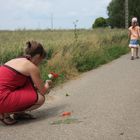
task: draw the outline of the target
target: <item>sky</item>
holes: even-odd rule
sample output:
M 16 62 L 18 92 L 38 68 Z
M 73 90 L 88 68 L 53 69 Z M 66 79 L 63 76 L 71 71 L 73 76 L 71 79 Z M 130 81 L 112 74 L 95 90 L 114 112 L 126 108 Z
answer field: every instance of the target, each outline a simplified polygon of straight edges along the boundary
M 108 17 L 107 12 L 107 7 L 111 1 L 112 0 L 0 0 L 0 30 L 6 30 L 27 29 L 72 29 L 74 28 L 74 24 L 76 24 L 77 28 L 84 28 L 88 29 L 91 28 L 96 18 L 101 17 L 107 18 Z

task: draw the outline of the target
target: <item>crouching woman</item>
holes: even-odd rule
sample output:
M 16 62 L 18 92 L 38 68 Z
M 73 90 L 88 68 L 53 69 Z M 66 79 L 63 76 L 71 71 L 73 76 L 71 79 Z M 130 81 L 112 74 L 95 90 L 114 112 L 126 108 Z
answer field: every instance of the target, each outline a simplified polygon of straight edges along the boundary
M 13 59 L 0 66 L 0 119 L 4 124 L 9 125 L 15 124 L 17 121 L 16 117 L 17 118 L 30 118 L 34 117 L 30 114 L 24 112 L 26 111 L 30 111 L 38 108 L 44 103 L 45 99 L 44 95 L 47 91 L 51 85 L 51 81 L 47 81 L 45 84 L 41 78 L 40 73 L 40 72 L 38 67 L 44 58 L 46 58 L 46 53 L 42 45 L 36 41 L 26 42 L 25 56 Z M 10 117 L 12 113 L 13 117 Z

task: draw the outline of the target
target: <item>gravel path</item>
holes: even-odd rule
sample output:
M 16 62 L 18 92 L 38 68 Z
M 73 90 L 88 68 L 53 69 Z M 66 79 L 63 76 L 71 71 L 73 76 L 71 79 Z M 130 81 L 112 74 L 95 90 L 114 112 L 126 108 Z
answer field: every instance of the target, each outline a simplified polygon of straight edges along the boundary
M 130 54 L 127 54 L 116 60 L 108 64 L 102 66 L 97 69 L 91 71 L 83 74 L 77 78 L 68 82 L 61 86 L 54 89 L 47 98 L 46 103 L 38 110 L 31 112 L 37 116 L 37 120 L 23 121 L 13 126 L 5 126 L 2 124 L 0 124 L 0 140 L 140 140 L 140 59 L 130 60 Z M 71 111 L 71 116 L 67 117 L 62 117 L 61 114 L 65 111 Z M 66 96 L 67 93 L 70 96 Z

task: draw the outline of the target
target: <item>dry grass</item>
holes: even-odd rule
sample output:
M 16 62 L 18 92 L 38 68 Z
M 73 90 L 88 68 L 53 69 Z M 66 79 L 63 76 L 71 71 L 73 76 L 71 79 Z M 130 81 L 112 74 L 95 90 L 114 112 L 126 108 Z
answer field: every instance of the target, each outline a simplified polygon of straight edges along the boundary
M 127 34 L 126 30 L 114 29 L 113 30 L 109 29 L 97 29 L 93 30 L 77 30 L 78 36 L 78 40 L 76 43 L 74 36 L 74 30 L 61 30 L 51 31 L 47 30 L 41 31 L 40 30 L 34 31 L 0 31 L 0 60 L 2 64 L 10 59 L 22 54 L 25 43 L 29 40 L 35 40 L 42 43 L 48 52 L 49 60 L 41 66 L 42 76 L 44 80 L 47 78 L 47 74 L 51 71 L 55 71 L 56 72 L 61 73 L 61 77 L 55 82 L 62 82 L 78 75 L 80 71 L 86 71 L 92 69 L 119 57 L 119 56 L 128 52 L 128 41 Z

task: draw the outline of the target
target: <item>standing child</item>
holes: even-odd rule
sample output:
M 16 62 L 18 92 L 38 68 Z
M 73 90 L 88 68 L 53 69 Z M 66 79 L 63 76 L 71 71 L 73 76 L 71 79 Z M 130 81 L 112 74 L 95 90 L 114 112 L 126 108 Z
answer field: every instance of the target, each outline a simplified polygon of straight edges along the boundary
M 138 59 L 139 58 L 138 54 L 139 40 L 138 40 L 140 36 L 140 27 L 138 26 L 138 22 L 136 17 L 133 17 L 131 22 L 131 26 L 129 28 L 129 35 L 130 41 L 129 46 L 131 49 L 131 60 L 134 60 L 134 49 L 136 52 L 136 58 Z

